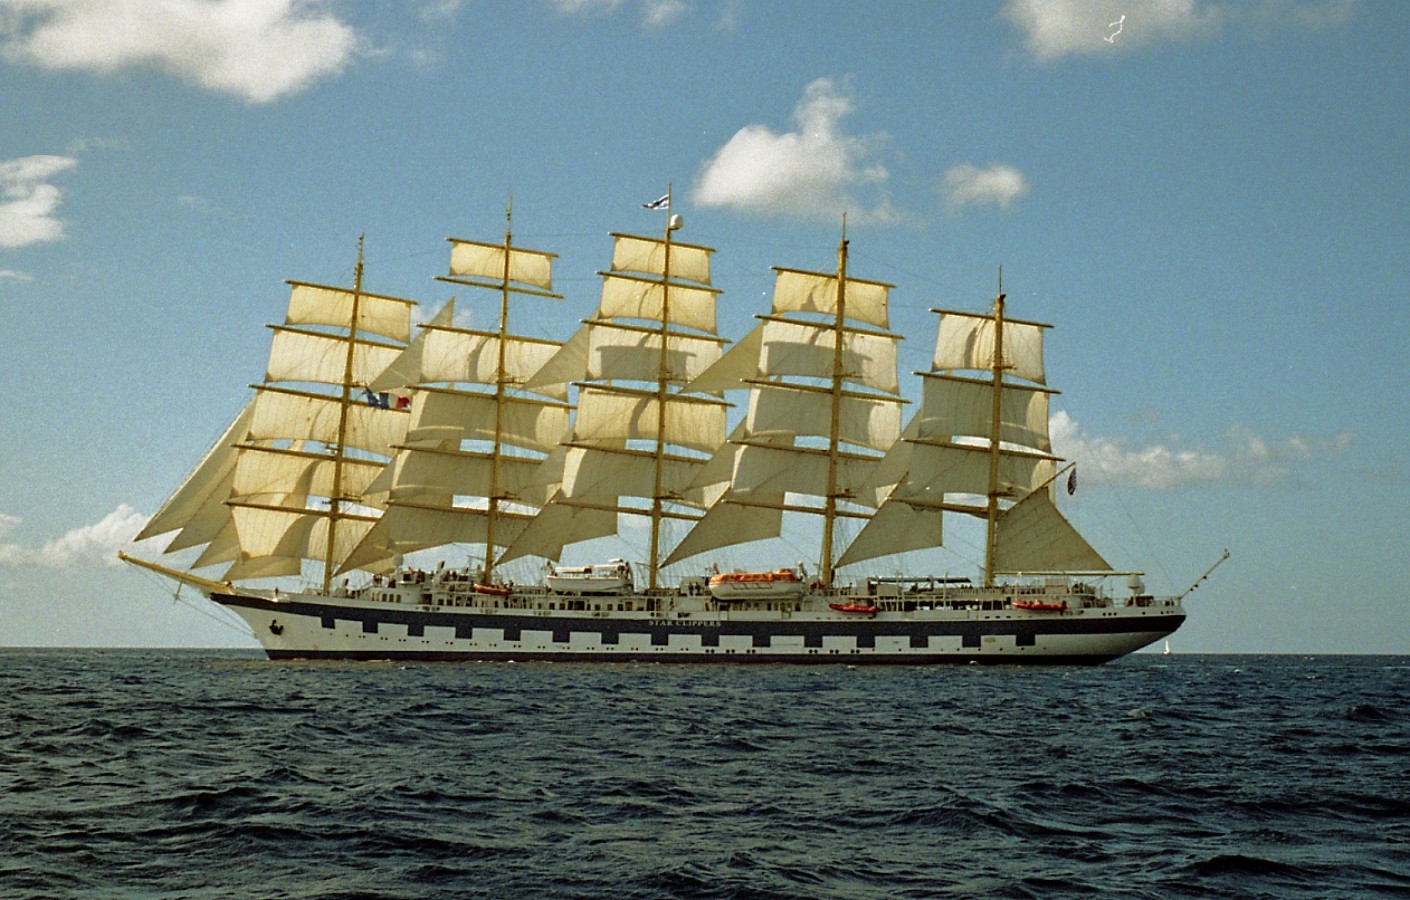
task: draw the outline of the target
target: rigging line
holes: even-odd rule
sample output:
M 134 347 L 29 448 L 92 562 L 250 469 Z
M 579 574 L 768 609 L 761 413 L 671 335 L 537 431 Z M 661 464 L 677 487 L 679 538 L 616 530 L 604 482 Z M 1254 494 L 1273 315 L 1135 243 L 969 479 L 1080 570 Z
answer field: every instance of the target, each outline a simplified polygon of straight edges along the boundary
M 521 241 L 530 242 L 536 241 L 542 238 L 574 238 L 595 239 L 602 236 L 597 232 L 534 232 L 516 231 L 516 238 Z
M 865 261 L 875 262 L 882 267 L 898 273 L 919 282 L 941 290 L 947 290 L 945 284 L 937 278 L 925 275 L 898 264 L 883 256 L 868 252 L 864 249 L 860 252 L 853 252 L 854 256 Z
M 248 628 L 237 625 L 225 617 L 215 615 L 206 609 L 178 596 L 177 601 L 200 614 L 244 637 L 250 637 Z M 224 612 L 225 607 L 217 607 Z
M 250 636 L 248 629 L 236 625 L 228 619 L 214 615 L 208 610 L 183 597 L 181 592 L 183 585 L 178 583 L 173 594 L 173 600 L 225 627 L 247 638 Z M 149 571 L 140 570 L 140 574 L 154 584 L 165 587 L 167 583 L 167 579 Z M 227 612 L 224 607 L 220 607 L 222 612 Z
M 382 263 L 393 263 L 411 259 L 416 259 L 434 255 L 440 255 L 446 251 L 438 247 L 430 249 L 406 253 L 400 255 L 368 258 L 367 262 L 370 266 Z
M 786 546 L 791 553 L 801 559 L 809 559 L 815 575 L 819 569 L 819 560 L 810 558 L 817 555 L 816 539 L 808 535 L 802 535 L 800 532 L 808 527 L 795 521 L 792 528 L 783 527 L 778 535 L 774 539 Z M 805 546 L 800 544 L 799 541 L 805 539 L 810 542 Z
M 1126 502 L 1125 491 L 1118 485 L 1112 484 L 1113 493 L 1122 512 L 1130 523 L 1135 534 L 1141 545 L 1141 557 L 1152 561 L 1167 585 L 1175 585 L 1174 581 L 1160 554 L 1156 552 L 1152 543 L 1137 518 L 1132 513 Z M 1110 529 L 1104 527 L 1103 531 L 1110 533 Z

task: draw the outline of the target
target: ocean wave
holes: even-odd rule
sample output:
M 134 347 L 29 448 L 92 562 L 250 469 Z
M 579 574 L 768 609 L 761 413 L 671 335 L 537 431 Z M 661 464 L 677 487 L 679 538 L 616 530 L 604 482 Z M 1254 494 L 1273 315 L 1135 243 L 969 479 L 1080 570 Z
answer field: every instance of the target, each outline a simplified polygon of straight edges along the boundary
M 1107 667 L 1050 670 L 777 667 L 700 669 L 686 666 L 278 664 L 177 654 L 0 656 L 0 679 L 14 687 L 20 711 L 0 731 L 0 828 L 10 841 L 0 860 L 4 896 L 352 897 L 357 896 L 733 897 L 1086 896 L 1348 896 L 1410 889 L 1410 796 L 1402 775 L 1410 739 L 1404 727 L 1401 672 L 1378 660 L 1258 658 L 1164 661 L 1133 658 Z

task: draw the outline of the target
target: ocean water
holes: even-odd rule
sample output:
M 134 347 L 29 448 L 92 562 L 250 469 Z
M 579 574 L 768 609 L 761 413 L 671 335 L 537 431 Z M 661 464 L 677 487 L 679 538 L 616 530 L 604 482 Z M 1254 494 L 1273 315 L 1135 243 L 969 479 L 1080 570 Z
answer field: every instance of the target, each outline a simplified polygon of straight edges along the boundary
M 1097 668 L 704 666 L 660 665 L 273 663 L 238 654 L 143 651 L 0 651 L 0 897 L 242 898 L 479 897 L 741 898 L 1410 896 L 1410 657 L 1136 656 Z

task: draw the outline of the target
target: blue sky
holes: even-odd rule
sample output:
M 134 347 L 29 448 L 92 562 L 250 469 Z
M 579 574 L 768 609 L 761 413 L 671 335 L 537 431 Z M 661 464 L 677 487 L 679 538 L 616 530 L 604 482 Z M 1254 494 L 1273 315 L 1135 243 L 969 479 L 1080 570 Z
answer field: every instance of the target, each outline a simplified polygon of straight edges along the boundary
M 286 279 L 350 285 L 359 234 L 366 233 L 367 289 L 423 301 L 427 317 L 448 297 L 446 236 L 497 240 L 512 192 L 518 242 L 560 254 L 554 282 L 566 298 L 518 319 L 527 332 L 563 340 L 593 310 L 613 231 L 653 233 L 661 223 L 639 206 L 672 186 L 690 241 L 715 247 L 722 333 L 737 339 L 767 304 L 773 265 L 830 269 L 845 208 L 853 275 L 890 282 L 904 373 L 929 367 L 937 306 L 984 310 L 1003 270 L 1012 315 L 1053 323 L 1048 348 L 1056 450 L 1078 463 L 1080 490 L 1063 509 L 1118 568 L 1142 568 L 1157 591 L 1183 591 L 1227 546 L 1234 555 L 1190 600 L 1192 617 L 1174 642 L 1188 652 L 1410 652 L 1407 361 L 1410 223 L 1410 3 L 1344 0 L 1008 0 L 990 3 L 817 3 L 570 0 L 519 3 L 248 0 L 0 0 L 0 300 L 6 312 L 0 527 L 0 643 L 253 646 L 206 607 L 171 603 L 171 588 L 113 560 L 245 402 L 287 301 Z M 975 564 L 960 534 L 945 568 Z M 913 555 L 910 569 L 943 565 Z

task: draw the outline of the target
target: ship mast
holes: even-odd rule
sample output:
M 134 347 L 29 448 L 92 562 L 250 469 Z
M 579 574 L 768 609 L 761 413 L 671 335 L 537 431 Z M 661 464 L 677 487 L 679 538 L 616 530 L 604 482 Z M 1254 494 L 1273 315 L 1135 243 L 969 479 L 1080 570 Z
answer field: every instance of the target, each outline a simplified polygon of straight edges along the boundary
M 989 444 L 989 464 L 986 521 L 985 587 L 992 587 L 994 583 L 997 525 L 999 517 L 1000 481 L 1000 450 L 1003 374 L 1007 367 L 1004 361 L 1003 334 L 1005 294 L 1002 289 L 1002 267 L 999 271 L 999 290 L 994 302 L 994 318 L 993 357 L 991 363 L 992 384 Z
M 826 490 L 824 499 L 822 543 L 821 547 L 819 579 L 824 587 L 831 587 L 833 571 L 833 548 L 834 530 L 837 508 L 837 487 L 841 407 L 843 394 L 843 354 L 847 257 L 846 216 L 844 211 L 842 223 L 842 233 L 838 247 L 837 300 L 834 319 L 834 335 L 831 374 L 830 419 L 827 450 L 828 460 Z
M 667 222 L 663 236 L 664 252 L 662 282 L 662 312 L 660 317 L 657 391 L 656 396 L 657 415 L 656 432 L 657 438 L 654 449 L 654 465 L 648 574 L 648 589 L 656 589 L 660 554 L 660 534 L 662 518 L 662 494 L 666 428 L 667 383 L 670 376 L 668 350 L 668 337 L 670 316 L 671 238 L 674 227 L 672 211 L 672 184 L 668 183 L 666 198 Z
M 354 361 L 358 330 L 363 272 L 363 255 L 365 235 L 360 235 L 351 302 L 351 309 L 336 442 L 333 448 L 333 487 L 331 492 L 323 575 L 322 588 L 325 594 L 329 592 L 336 565 L 335 549 L 338 523 L 342 515 L 343 473 L 354 367 Z
M 507 372 L 506 365 L 508 308 L 509 304 L 512 242 L 512 195 L 507 202 L 502 275 L 500 284 L 501 294 L 495 384 L 494 438 L 492 443 L 489 489 L 487 499 L 486 526 L 486 549 L 483 568 L 483 582 L 492 585 L 492 574 L 496 551 L 496 529 L 500 499 L 500 473 L 502 453 Z
M 837 571 L 837 522 L 844 518 L 871 518 L 856 507 L 877 505 L 854 490 L 867 481 L 886 448 L 894 445 L 900 433 L 900 398 L 896 372 L 896 336 L 890 332 L 887 305 L 890 284 L 852 278 L 848 272 L 848 243 L 844 218 L 835 271 L 817 272 L 777 267 L 771 311 L 753 331 L 687 387 L 690 391 L 711 392 L 745 387 L 750 391 L 749 410 L 708 474 L 711 488 L 724 490 L 667 559 L 666 565 L 721 547 L 781 536 L 784 512 L 805 513 L 823 518 L 817 581 L 830 587 Z M 788 494 L 802 494 L 814 499 L 806 504 L 789 503 Z
M 512 199 L 506 204 L 506 228 L 502 240 L 484 242 L 450 238 L 449 274 L 437 280 L 496 293 L 500 324 L 480 330 L 455 326 L 453 301 L 447 304 L 390 366 L 398 383 L 409 387 L 410 423 L 405 441 L 395 445 L 395 456 L 373 493 L 386 497 L 386 511 L 343 562 L 343 569 L 367 567 L 399 554 L 450 544 L 485 544 L 484 563 L 476 568 L 476 577 L 493 584 L 494 568 L 503 562 L 496 550 L 516 539 L 532 515 L 514 507 L 540 507 L 547 499 L 544 491 L 529 484 L 530 474 L 567 428 L 569 412 L 566 385 L 529 386 L 543 364 L 561 348 L 559 343 L 510 334 L 508 319 L 511 298 L 523 295 L 560 299 L 552 290 L 551 267 L 555 254 L 513 246 Z

